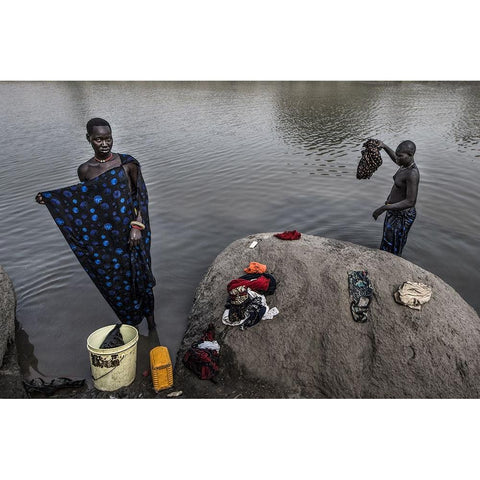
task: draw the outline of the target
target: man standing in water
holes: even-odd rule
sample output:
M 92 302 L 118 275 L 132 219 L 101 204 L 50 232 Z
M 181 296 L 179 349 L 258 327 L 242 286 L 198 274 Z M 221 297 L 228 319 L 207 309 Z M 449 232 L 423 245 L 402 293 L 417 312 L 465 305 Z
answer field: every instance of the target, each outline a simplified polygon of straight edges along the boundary
M 415 143 L 407 140 L 399 144 L 395 152 L 381 141 L 379 141 L 378 148 L 383 148 L 392 160 L 400 167 L 393 177 L 394 183 L 391 191 L 384 205 L 375 210 L 372 215 L 375 220 L 384 212 L 386 212 L 383 231 L 383 236 L 380 249 L 394 254 L 400 256 L 407 240 L 408 233 L 416 217 L 416 213 L 415 206 L 417 197 L 420 174 L 414 160 L 414 156 L 416 149 Z
M 93 118 L 87 124 L 87 139 L 94 151 L 94 156 L 78 168 L 78 176 L 81 183 L 58 189 L 39 193 L 35 198 L 38 203 L 47 205 L 49 211 L 80 263 L 122 323 L 137 325 L 146 317 L 149 329 L 155 328 L 153 287 L 156 282 L 151 270 L 150 247 L 151 236 L 148 211 L 148 197 L 139 162 L 130 155 L 112 153 L 113 140 L 111 128 L 108 122 L 100 118 Z

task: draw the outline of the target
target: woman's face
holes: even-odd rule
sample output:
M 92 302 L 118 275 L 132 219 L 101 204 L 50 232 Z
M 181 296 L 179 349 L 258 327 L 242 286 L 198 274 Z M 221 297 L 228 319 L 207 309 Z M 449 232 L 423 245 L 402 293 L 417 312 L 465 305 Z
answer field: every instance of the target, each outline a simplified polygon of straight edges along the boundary
M 107 126 L 94 126 L 92 133 L 87 137 L 94 150 L 96 158 L 104 158 L 109 155 L 113 145 L 113 139 L 110 128 Z

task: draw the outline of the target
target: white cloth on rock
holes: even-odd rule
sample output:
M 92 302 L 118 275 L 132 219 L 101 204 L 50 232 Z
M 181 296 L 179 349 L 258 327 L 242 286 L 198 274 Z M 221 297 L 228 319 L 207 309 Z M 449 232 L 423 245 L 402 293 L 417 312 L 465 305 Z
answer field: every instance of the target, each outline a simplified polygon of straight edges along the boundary
M 432 287 L 422 283 L 407 281 L 402 284 L 402 285 L 394 294 L 394 298 L 396 302 L 404 305 L 412 309 L 421 310 L 422 305 L 429 301 L 432 295 Z

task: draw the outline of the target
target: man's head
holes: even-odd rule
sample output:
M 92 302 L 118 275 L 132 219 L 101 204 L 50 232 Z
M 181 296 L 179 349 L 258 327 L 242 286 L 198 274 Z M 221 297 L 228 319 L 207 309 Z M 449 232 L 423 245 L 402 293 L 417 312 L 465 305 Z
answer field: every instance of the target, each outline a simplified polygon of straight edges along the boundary
M 409 140 L 400 143 L 395 151 L 399 164 L 403 166 L 406 166 L 412 163 L 416 149 L 415 143 Z
M 86 126 L 87 132 L 86 137 L 88 142 L 91 144 L 97 158 L 106 158 L 110 153 L 113 143 L 112 133 L 110 125 L 106 120 L 99 118 L 93 118 L 88 121 Z

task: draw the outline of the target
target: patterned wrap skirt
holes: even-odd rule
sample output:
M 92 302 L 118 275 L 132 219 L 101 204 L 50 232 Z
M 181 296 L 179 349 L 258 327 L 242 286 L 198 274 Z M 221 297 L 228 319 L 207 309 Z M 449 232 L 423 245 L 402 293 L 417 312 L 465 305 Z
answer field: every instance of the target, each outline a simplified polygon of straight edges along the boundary
M 400 256 L 406 243 L 409 231 L 416 217 L 416 211 L 415 207 L 403 210 L 387 210 L 384 221 L 383 236 L 380 249 L 394 254 Z

